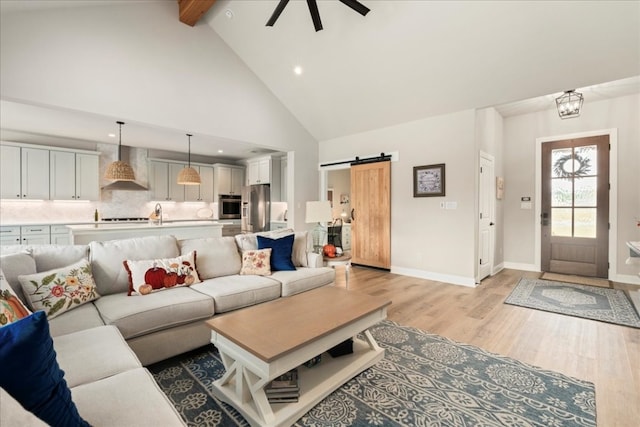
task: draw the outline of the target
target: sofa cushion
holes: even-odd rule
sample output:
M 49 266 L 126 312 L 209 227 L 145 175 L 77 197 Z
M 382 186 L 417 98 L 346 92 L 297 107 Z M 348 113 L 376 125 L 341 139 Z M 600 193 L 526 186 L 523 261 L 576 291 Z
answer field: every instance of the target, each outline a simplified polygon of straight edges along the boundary
M 260 249 L 272 248 L 270 260 L 271 271 L 284 271 L 297 270 L 292 261 L 292 252 L 294 240 L 294 235 L 291 234 L 286 236 L 274 239 L 264 236 L 257 235 L 258 247 Z
M 89 255 L 89 245 L 53 245 L 29 245 L 29 250 L 36 263 L 36 268 L 38 272 L 46 271 L 70 265 L 84 259 L 88 259 Z
M 19 252 L 16 253 L 0 256 L 0 267 L 4 274 L 6 280 L 23 303 L 26 303 L 26 299 L 19 281 L 18 278 L 19 275 L 35 274 L 37 272 L 35 260 L 28 252 Z
M 105 324 L 97 309 L 93 303 L 88 303 L 66 312 L 52 319 L 49 319 L 49 326 L 51 335 L 54 337 L 104 325 Z
M 193 251 L 197 251 L 197 269 L 201 280 L 222 276 L 234 275 L 239 273 L 241 268 L 241 258 L 233 236 L 226 237 L 204 238 L 179 240 L 178 243 L 180 249 L 180 253 L 183 254 Z
M 64 373 L 59 367 L 49 331 L 45 313 L 39 311 L 0 329 L 0 364 L 2 371 L 0 378 L 0 386 L 4 389 L 26 409 L 50 425 L 79 426 L 89 426 L 86 422 L 81 418 L 71 397 L 71 393 L 64 379 Z
M 143 296 L 137 295 L 129 296 L 125 293 L 115 294 L 104 296 L 94 302 L 106 324 L 116 325 L 126 340 L 127 339 L 202 319 L 210 318 L 214 313 L 214 304 L 211 298 L 184 286 L 163 292 L 158 292 Z
M 128 296 L 135 292 L 141 295 L 145 295 L 155 290 L 169 289 L 175 286 L 189 286 L 200 281 L 196 267 L 196 252 L 192 251 L 183 255 L 173 258 L 142 260 L 125 260 L 123 264 L 128 274 L 129 280 L 129 285 Z
M 215 302 L 215 309 L 216 313 L 222 313 L 279 298 L 281 292 L 280 283 L 267 277 L 254 275 L 235 275 L 215 278 L 206 280 L 199 284 L 193 285 L 190 289 L 203 293 L 213 298 Z
M 21 319 L 27 316 L 31 313 L 17 296 L 5 278 L 1 268 L 0 269 L 0 327 Z
M 320 267 L 318 268 L 299 268 L 295 271 L 283 271 L 275 272 L 269 277 L 280 282 L 282 286 L 282 296 L 289 296 L 319 287 L 333 283 L 335 279 L 335 269 L 328 267 Z
M 239 274 L 242 275 L 254 275 L 267 276 L 271 274 L 270 260 L 272 251 L 271 247 L 266 249 L 256 250 L 247 250 L 242 253 L 242 267 Z
M 184 423 L 172 404 L 157 385 L 152 376 L 145 368 L 137 368 L 94 382 L 78 386 L 72 389 L 73 398 L 76 403 L 81 415 L 90 423 L 95 426 L 109 426 L 168 427 L 179 426 L 184 427 Z
M 69 387 L 73 387 L 102 379 L 129 370 L 139 368 L 141 364 L 120 333 L 115 326 L 101 326 L 65 335 L 54 337 L 53 342 L 60 368 L 65 372 L 65 379 Z
M 44 310 L 50 319 L 67 311 L 98 298 L 95 285 L 88 260 L 82 259 L 76 263 L 66 267 L 29 275 L 20 275 L 18 278 L 21 284 L 28 303 L 33 310 Z
M 128 289 L 128 275 L 122 264 L 124 260 L 137 260 L 178 257 L 179 253 L 177 242 L 174 236 L 150 236 L 137 238 L 99 242 L 93 242 L 89 243 L 91 262 L 95 281 L 100 295 L 108 295 L 118 293 L 126 293 Z
M 292 261 L 295 267 L 308 267 L 308 254 L 311 250 L 311 242 L 306 231 L 300 232 L 295 232 L 291 229 L 284 229 L 265 232 L 240 234 L 235 236 L 237 246 L 241 252 L 245 250 L 253 250 L 258 249 L 257 236 L 259 235 L 275 239 L 293 234 L 294 236 L 294 242 L 292 252 Z

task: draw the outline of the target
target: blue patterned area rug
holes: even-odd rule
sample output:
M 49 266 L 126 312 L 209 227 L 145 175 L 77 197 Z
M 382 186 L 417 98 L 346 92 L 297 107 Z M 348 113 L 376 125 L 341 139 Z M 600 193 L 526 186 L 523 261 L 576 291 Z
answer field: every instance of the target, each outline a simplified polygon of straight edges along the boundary
M 538 279 L 521 278 L 504 303 L 551 312 L 632 327 L 640 329 L 640 316 L 624 291 L 618 289 L 614 289 Z
M 457 343 L 443 337 L 400 325 L 389 321 L 384 321 L 370 329 L 377 342 L 386 349 L 385 358 L 345 384 L 321 402 L 297 422 L 296 426 L 332 427 L 347 426 L 553 426 L 596 426 L 595 392 L 593 384 L 557 373 L 539 369 L 510 358 L 492 354 L 473 346 Z M 189 426 L 247 426 L 247 422 L 231 407 L 218 401 L 211 392 L 212 384 L 224 371 L 217 349 L 211 345 L 186 354 L 149 366 L 157 382 Z

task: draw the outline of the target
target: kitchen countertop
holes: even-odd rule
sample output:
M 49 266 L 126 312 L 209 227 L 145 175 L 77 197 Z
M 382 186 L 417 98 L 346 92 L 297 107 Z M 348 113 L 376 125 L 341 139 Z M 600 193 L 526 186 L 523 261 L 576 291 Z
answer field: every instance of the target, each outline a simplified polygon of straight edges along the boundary
M 140 221 L 142 222 L 112 221 L 57 221 L 43 220 L 41 221 L 15 222 L 6 222 L 0 223 L 0 227 L 29 226 L 64 225 L 107 225 L 126 224 L 145 225 L 149 222 Z M 224 225 L 240 224 L 240 221 L 228 220 L 222 220 L 191 218 L 184 219 L 163 220 L 163 224 L 167 224 L 189 222 L 213 222 Z
M 218 226 L 222 227 L 226 223 L 215 221 L 193 221 L 190 220 L 186 221 L 164 222 L 161 225 L 149 222 L 105 222 L 89 224 L 84 224 L 68 225 L 68 228 L 75 232 L 79 232 L 87 230 L 93 231 L 100 230 L 115 230 L 138 229 L 169 228 L 195 227 L 198 226 Z

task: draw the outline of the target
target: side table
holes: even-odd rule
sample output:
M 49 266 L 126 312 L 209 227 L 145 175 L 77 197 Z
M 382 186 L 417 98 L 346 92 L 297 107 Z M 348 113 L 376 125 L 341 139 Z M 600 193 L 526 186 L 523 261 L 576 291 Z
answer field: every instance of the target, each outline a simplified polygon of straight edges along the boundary
M 341 256 L 337 256 L 332 258 L 330 257 L 324 256 L 323 259 L 326 266 L 335 268 L 335 266 L 345 266 L 345 273 L 346 289 L 349 289 L 349 273 L 351 265 L 351 252 L 344 252 Z

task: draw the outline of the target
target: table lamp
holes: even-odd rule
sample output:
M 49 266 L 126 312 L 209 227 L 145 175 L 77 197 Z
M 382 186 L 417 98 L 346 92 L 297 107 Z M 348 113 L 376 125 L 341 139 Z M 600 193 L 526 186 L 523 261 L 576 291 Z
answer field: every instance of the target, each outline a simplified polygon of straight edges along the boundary
M 330 201 L 306 201 L 306 212 L 305 223 L 318 223 L 312 232 L 314 253 L 322 253 L 322 247 L 324 240 L 324 236 L 326 232 L 322 224 L 323 223 L 329 222 L 333 220 Z

